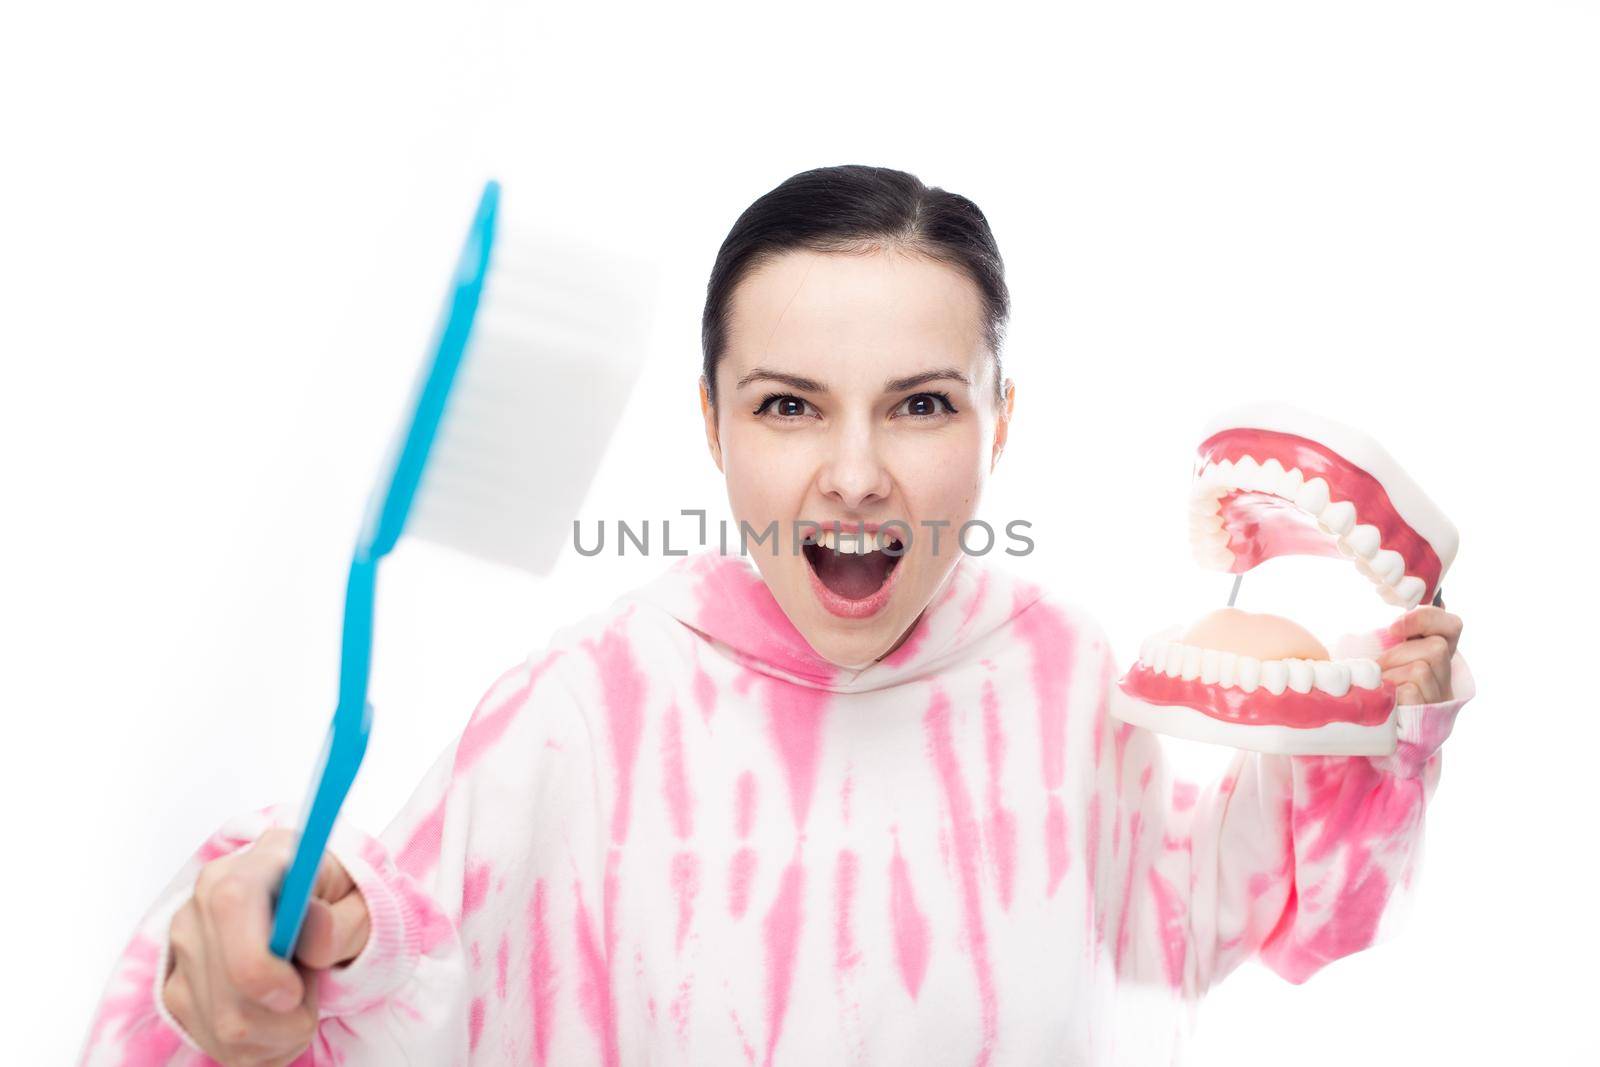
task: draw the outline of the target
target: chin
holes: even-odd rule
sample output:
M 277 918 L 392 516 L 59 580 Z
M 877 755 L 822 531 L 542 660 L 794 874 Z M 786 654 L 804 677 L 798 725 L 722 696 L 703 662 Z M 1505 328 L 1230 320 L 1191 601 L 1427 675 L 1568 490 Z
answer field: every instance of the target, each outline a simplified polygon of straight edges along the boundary
M 838 633 L 836 627 L 825 621 L 807 631 L 803 629 L 802 634 L 817 653 L 837 667 L 854 670 L 867 667 L 884 655 L 898 640 L 901 632 L 889 633 L 885 627 L 875 626 L 874 631 L 885 630 L 881 633 Z

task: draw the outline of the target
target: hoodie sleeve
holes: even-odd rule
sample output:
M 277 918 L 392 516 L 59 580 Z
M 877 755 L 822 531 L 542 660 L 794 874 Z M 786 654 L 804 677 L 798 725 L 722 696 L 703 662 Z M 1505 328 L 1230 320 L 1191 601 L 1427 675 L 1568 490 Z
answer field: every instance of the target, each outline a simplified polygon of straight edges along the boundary
M 1122 887 L 1116 956 L 1119 973 L 1198 997 L 1247 959 L 1256 958 L 1289 982 L 1300 984 L 1330 962 L 1376 944 L 1384 927 L 1407 908 L 1423 844 L 1424 812 L 1439 780 L 1442 746 L 1461 707 L 1475 694 L 1474 682 L 1459 652 L 1452 662 L 1452 701 L 1398 707 L 1398 750 L 1389 756 L 1288 756 L 1238 750 L 1221 777 L 1208 785 L 1187 781 L 1168 770 L 1160 741 L 1152 732 L 1112 720 L 1105 759 L 1117 761 L 1118 811 L 1134 857 L 1126 865 L 1130 882 Z
M 312 1046 L 295 1064 L 463 1063 L 493 1011 L 489 1000 L 506 1000 L 507 964 L 512 952 L 537 984 L 546 915 L 571 915 L 571 899 L 593 872 L 597 817 L 594 757 L 586 717 L 559 663 L 563 651 L 554 649 L 503 674 L 480 702 L 464 732 L 444 750 L 396 818 L 377 838 L 340 822 L 329 845 L 363 895 L 372 921 L 368 942 L 355 960 L 323 974 L 318 989 L 320 1024 Z M 115 967 L 88 1035 L 82 1065 L 210 1064 L 166 1009 L 161 993 L 169 967 L 168 928 L 206 862 L 247 847 L 271 826 L 297 826 L 296 810 L 281 805 L 231 819 L 190 858 L 146 914 Z M 548 1031 L 558 1006 L 547 990 L 534 989 L 532 1026 Z

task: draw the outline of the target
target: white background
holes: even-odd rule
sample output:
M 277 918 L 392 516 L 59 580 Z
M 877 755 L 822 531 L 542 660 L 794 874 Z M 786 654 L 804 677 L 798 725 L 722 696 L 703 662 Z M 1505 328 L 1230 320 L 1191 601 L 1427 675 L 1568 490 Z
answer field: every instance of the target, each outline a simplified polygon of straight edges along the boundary
M 1145 634 L 1221 602 L 1228 582 L 1189 561 L 1182 506 L 1199 423 L 1233 399 L 1288 398 L 1367 428 L 1398 456 L 1462 530 L 1462 552 L 1444 587 L 1480 687 L 1448 743 L 1416 906 L 1400 936 L 1294 987 L 1251 963 L 1206 1000 L 1193 1064 L 1597 1063 L 1594 778 L 1594 415 L 1600 273 L 1598 16 L 1581 2 L 1388 3 L 1018 5 L 761 4 L 513 7 L 504 3 L 27 5 L 0 25 L 0 348 L 4 517 L 0 527 L 0 707 L 4 713 L 6 1062 L 65 1063 L 75 1053 L 112 962 L 145 906 L 195 845 L 231 813 L 301 797 L 333 697 L 344 565 L 360 508 L 423 345 L 478 185 L 491 172 L 562 220 L 632 242 L 664 271 L 648 364 L 583 512 L 590 520 L 726 508 L 694 404 L 703 287 L 721 237 L 748 202 L 796 171 L 849 161 L 896 167 L 976 200 L 995 228 L 1016 302 L 1006 368 L 1018 382 L 1017 421 L 985 514 L 1033 521 L 1038 552 L 1016 564 L 1094 611 L 1128 661 Z M 380 829 L 494 677 L 567 622 L 655 573 L 662 559 L 566 560 L 547 581 L 406 544 L 385 567 L 373 690 L 378 725 L 347 815 Z M 1376 626 L 1392 613 L 1337 561 L 1274 561 L 1246 579 L 1241 607 L 1284 606 Z M 1177 758 L 1203 770 L 1224 750 L 1175 745 Z

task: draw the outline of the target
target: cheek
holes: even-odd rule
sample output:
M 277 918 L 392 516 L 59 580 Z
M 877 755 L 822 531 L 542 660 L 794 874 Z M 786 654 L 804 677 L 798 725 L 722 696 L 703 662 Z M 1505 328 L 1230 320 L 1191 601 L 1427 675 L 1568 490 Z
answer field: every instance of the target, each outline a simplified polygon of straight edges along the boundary
M 810 479 L 810 468 L 803 449 L 784 446 L 782 435 L 754 432 L 748 427 L 741 427 L 724 436 L 724 474 L 736 519 L 759 520 L 794 518 L 793 513 L 803 498 Z
M 987 465 L 975 431 L 967 430 L 908 443 L 897 461 L 897 477 L 912 510 L 918 518 L 951 519 L 955 525 L 970 517 L 975 510 L 985 480 Z

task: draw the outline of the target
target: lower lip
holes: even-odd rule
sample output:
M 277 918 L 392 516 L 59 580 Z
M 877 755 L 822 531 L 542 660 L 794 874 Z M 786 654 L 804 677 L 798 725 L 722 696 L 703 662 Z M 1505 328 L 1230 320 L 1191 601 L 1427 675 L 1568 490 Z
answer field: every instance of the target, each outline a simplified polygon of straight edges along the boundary
M 828 588 L 820 579 L 810 562 L 801 555 L 814 595 L 826 610 L 837 617 L 858 619 L 869 617 L 879 612 L 889 601 L 897 579 L 905 564 L 904 556 L 890 571 L 883 585 L 870 596 L 860 599 L 846 598 Z

